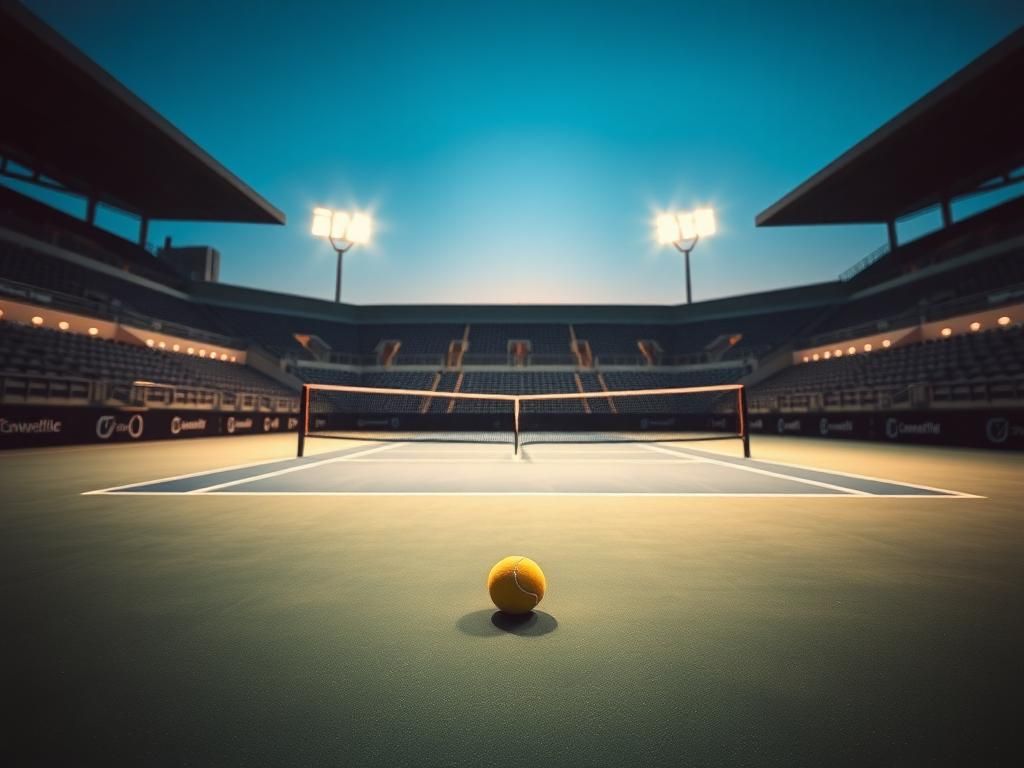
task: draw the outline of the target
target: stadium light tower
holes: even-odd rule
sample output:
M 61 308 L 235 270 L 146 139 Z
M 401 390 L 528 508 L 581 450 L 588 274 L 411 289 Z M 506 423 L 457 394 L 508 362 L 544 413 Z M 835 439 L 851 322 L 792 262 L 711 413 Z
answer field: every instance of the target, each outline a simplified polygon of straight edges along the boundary
M 341 293 L 342 267 L 343 256 L 354 244 L 364 245 L 369 243 L 372 231 L 372 221 L 369 215 L 364 213 L 343 211 L 333 211 L 329 209 L 318 207 L 313 212 L 312 235 L 327 239 L 337 253 L 337 267 L 335 301 L 340 304 Z
M 658 242 L 662 245 L 672 244 L 677 250 L 685 255 L 687 304 L 692 302 L 690 267 L 690 255 L 700 239 L 715 234 L 716 224 L 714 211 L 710 208 L 702 208 L 687 212 L 675 212 L 658 215 L 656 224 Z

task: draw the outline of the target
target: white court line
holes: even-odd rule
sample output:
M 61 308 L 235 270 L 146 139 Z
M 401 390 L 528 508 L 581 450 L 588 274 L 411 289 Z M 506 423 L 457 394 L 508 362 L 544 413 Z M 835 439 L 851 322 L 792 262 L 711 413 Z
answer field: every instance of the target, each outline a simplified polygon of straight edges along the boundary
M 886 479 L 817 467 L 813 467 L 771 460 L 761 460 L 767 463 L 804 470 L 844 476 L 849 478 L 867 480 L 892 485 L 898 485 L 941 493 L 959 497 L 985 499 L 989 497 L 930 486 Z
M 367 450 L 330 458 L 325 460 L 300 465 L 262 474 L 195 489 L 183 493 L 187 495 L 203 494 L 215 490 L 300 471 L 332 463 L 345 461 L 352 457 L 369 454 L 392 449 L 402 446 L 403 442 L 374 447 Z
M 715 459 L 704 457 L 705 462 L 748 472 L 764 475 L 786 480 L 839 491 L 847 494 L 861 496 L 872 496 L 873 494 L 863 491 L 833 484 L 791 476 L 754 467 L 745 466 Z M 679 455 L 679 451 L 674 451 L 656 445 L 642 444 L 646 449 L 671 455 Z
M 677 464 L 697 464 L 704 463 L 703 459 L 656 460 L 634 459 L 550 459 L 546 458 L 535 461 L 539 465 L 583 465 L 596 464 L 661 466 Z M 383 464 L 484 464 L 494 466 L 510 464 L 529 463 L 530 459 L 450 459 L 386 459 L 355 459 L 348 463 Z
M 750 493 L 678 492 L 673 493 L 651 492 L 538 492 L 503 491 L 494 492 L 476 491 L 453 492 L 409 491 L 228 491 L 221 493 L 193 495 L 187 492 L 161 491 L 127 491 L 107 494 L 114 496 L 164 496 L 217 498 L 227 496 L 377 497 L 578 497 L 655 498 L 788 498 L 862 499 L 919 499 L 924 500 L 978 498 L 982 497 L 911 494 L 868 494 L 860 495 L 849 493 Z
M 97 495 L 132 487 L 150 485 L 206 475 L 213 474 L 265 465 L 273 463 L 279 463 L 290 460 L 277 458 L 262 461 L 230 466 L 211 470 L 206 470 L 166 477 L 153 480 L 132 483 L 96 490 L 83 492 L 79 495 Z

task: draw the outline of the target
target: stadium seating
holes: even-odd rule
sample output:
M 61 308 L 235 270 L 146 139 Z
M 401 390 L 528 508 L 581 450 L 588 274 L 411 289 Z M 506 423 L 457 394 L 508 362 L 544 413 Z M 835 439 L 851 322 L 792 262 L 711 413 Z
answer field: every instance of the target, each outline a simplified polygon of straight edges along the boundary
M 823 407 L 856 406 L 875 407 L 886 402 L 900 403 L 911 398 L 910 386 L 920 385 L 929 389 L 926 395 L 929 402 L 1014 399 L 1024 395 L 1024 330 L 1019 326 L 955 336 L 946 339 L 920 343 L 791 366 L 756 386 L 752 392 L 751 404 L 759 408 L 809 407 L 808 395 L 818 396 Z
M 157 329 L 165 322 L 213 333 L 224 333 L 223 329 L 205 306 L 173 296 L 159 290 L 147 288 L 128 279 L 121 279 L 4 241 L 0 239 L 0 277 L 7 277 L 35 287 L 91 301 L 103 308 L 106 316 Z
M 295 393 L 247 366 L 169 352 L 67 332 L 36 328 L 0 321 L 0 372 L 49 377 L 72 377 L 129 385 L 139 380 L 158 384 L 255 394 L 293 397 Z
M 439 362 L 444 356 L 453 340 L 462 338 L 465 326 L 456 324 L 380 324 L 380 325 L 359 325 L 359 346 L 361 354 L 374 354 L 384 341 L 395 340 L 401 342 L 397 360 L 404 362 L 425 358 L 435 359 Z
M 574 375 L 568 372 L 469 372 L 465 374 L 460 391 L 473 393 L 510 394 L 574 393 L 579 391 L 576 385 Z M 548 410 L 558 412 L 583 412 L 581 400 L 559 400 L 539 407 L 538 410 Z M 456 403 L 455 410 L 459 412 L 470 412 L 502 410 L 485 401 L 471 401 L 461 400 Z
M 639 340 L 652 340 L 658 343 L 663 350 L 668 350 L 672 336 L 671 326 L 607 324 L 578 324 L 574 326 L 577 339 L 589 342 L 591 353 L 599 359 L 617 357 L 638 359 L 641 355 L 638 345 Z

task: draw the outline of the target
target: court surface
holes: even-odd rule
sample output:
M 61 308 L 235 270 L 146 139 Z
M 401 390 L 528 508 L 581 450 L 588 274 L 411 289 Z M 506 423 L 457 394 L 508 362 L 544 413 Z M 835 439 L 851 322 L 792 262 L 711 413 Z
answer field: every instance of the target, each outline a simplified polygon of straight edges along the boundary
M 463 442 L 346 442 L 348 447 L 301 458 L 238 466 L 98 490 L 89 493 L 134 494 L 333 495 L 551 495 L 801 497 L 969 498 L 972 494 L 854 474 L 738 457 L 671 442 L 645 443 L 536 442 L 523 447 L 517 456 L 508 444 Z
M 0 452 L 0 583 L 7 764 L 30 766 L 556 766 L 1016 766 L 1024 657 L 1024 479 L 1021 454 L 775 437 L 753 439 L 754 462 L 743 461 L 737 441 L 668 446 L 668 453 L 637 446 L 527 446 L 523 460 L 513 460 L 510 446 L 418 446 L 316 441 L 315 453 L 296 463 L 294 436 L 270 435 Z M 530 556 L 545 569 L 549 589 L 538 611 L 516 622 L 493 610 L 485 589 L 487 571 L 498 559 L 511 554 Z M 173 491 L 137 491 L 170 476 Z

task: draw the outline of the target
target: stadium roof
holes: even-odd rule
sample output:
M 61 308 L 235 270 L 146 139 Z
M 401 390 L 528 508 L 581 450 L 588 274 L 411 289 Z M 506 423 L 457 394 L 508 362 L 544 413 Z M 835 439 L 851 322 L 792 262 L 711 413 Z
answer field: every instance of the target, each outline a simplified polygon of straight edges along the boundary
M 110 75 L 15 0 L 0 0 L 0 71 L 19 74 L 4 80 L 4 116 L 0 123 L 0 155 L 62 183 L 72 190 L 148 218 L 284 224 L 285 216 Z
M 1021 85 L 1024 81 L 1024 26 L 994 46 L 756 217 L 757 226 L 771 226 L 887 222 L 975 190 L 986 181 L 1003 177 L 1024 164 L 1024 101 L 1021 97 Z

